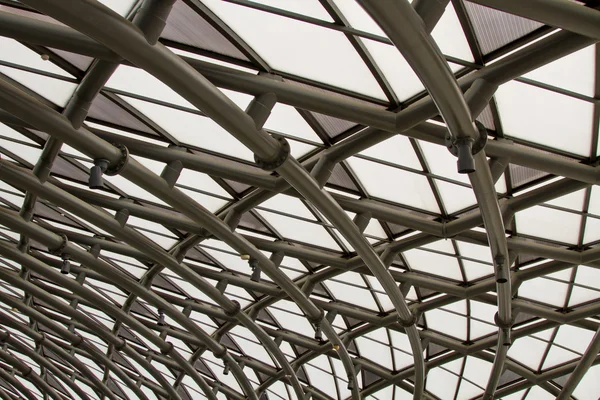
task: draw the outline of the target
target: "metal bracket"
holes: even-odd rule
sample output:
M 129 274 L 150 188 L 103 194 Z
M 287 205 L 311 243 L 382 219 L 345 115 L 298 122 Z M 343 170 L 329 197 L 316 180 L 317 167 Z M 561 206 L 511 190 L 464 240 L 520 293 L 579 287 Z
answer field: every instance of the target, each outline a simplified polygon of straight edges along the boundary
M 103 172 L 107 175 L 112 176 L 119 174 L 122 170 L 127 164 L 129 160 L 129 151 L 125 145 L 113 143 L 114 146 L 118 148 L 122 152 L 122 156 L 119 162 L 115 165 L 109 165 L 105 172 Z
M 410 320 L 403 320 L 402 318 L 398 318 L 398 322 L 402 327 L 407 328 L 408 328 L 414 325 L 418 322 L 419 316 L 415 313 L 411 313 L 412 317 L 411 316 Z
M 286 161 L 289 156 L 290 152 L 290 147 L 288 142 L 282 135 L 272 134 L 272 137 L 277 140 L 281 144 L 279 152 L 276 157 L 272 160 L 261 160 L 256 154 L 254 157 L 256 163 L 262 170 L 272 171 L 276 169 L 282 165 Z
M 445 138 L 445 144 L 451 154 L 458 157 L 458 167 L 459 173 L 467 173 L 474 172 L 474 162 L 472 156 L 483 150 L 487 142 L 487 131 L 483 124 L 478 121 L 474 121 L 480 137 L 476 140 L 470 137 L 456 138 L 454 137 L 448 132 Z
M 51 254 L 59 256 L 63 254 L 69 242 L 67 236 L 63 233 L 59 233 L 61 234 L 57 234 L 62 238 L 62 241 L 59 247 L 53 249 L 49 249 L 49 250 Z

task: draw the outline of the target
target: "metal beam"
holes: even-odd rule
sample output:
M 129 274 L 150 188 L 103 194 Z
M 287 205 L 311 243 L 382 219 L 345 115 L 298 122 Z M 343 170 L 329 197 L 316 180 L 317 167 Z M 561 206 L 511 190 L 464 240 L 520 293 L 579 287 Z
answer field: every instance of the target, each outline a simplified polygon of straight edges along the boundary
M 186 57 L 181 58 L 217 86 L 253 95 L 258 95 L 269 92 L 275 94 L 279 102 L 378 128 L 367 137 L 359 133 L 336 146 L 341 151 L 342 144 L 347 157 L 384 140 L 397 133 L 443 145 L 445 130 L 421 122 L 436 115 L 436 108 L 429 96 L 396 114 L 347 98 L 272 79 L 266 76 L 256 75 Z M 476 79 L 484 79 L 491 83 L 499 85 L 564 56 L 597 42 L 597 40 L 567 32 L 558 32 L 508 56 L 501 60 L 465 76 L 458 81 L 461 88 L 466 90 Z M 107 60 L 117 61 L 121 58 L 86 36 L 63 26 L 3 12 L 0 12 L 0 34 L 28 42 L 53 47 Z M 491 157 L 510 157 L 512 163 L 592 183 L 600 182 L 600 174 L 597 169 L 555 156 L 550 155 L 500 141 L 490 141 L 486 147 L 486 154 Z M 67 45 L 78 45 L 76 50 Z
M 563 387 L 560 393 L 557 397 L 557 400 L 566 400 L 570 399 L 573 392 L 589 369 L 595 362 L 598 357 L 598 353 L 600 352 L 600 328 L 594 336 L 582 357 L 577 364 L 576 368 L 574 370 Z

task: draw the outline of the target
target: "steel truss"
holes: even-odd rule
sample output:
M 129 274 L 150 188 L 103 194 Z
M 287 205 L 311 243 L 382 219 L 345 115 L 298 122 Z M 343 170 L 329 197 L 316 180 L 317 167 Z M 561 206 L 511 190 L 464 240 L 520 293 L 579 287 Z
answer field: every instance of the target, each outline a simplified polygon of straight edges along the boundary
M 22 234 L 18 247 L 0 242 L 0 255 L 23 266 L 20 275 L 0 268 L 0 278 L 28 294 L 22 302 L 0 293 L 0 301 L 28 316 L 33 323 L 28 328 L 2 311 L 0 323 L 22 332 L 81 372 L 74 377 L 110 399 L 116 396 L 106 383 L 110 372 L 121 379 L 139 398 L 146 398 L 141 384 L 163 397 L 182 398 L 178 387 L 188 374 L 211 400 L 220 391 L 230 398 L 260 398 L 271 385 L 280 380 L 290 385 L 299 399 L 330 397 L 298 380 L 297 371 L 305 363 L 324 353 L 342 361 L 353 399 L 359 399 L 393 384 L 413 393 L 415 399 L 433 397 L 423 389 L 427 370 L 468 355 L 494 362 L 483 398 L 496 398 L 539 384 L 559 398 L 568 398 L 589 367 L 599 362 L 600 326 L 590 318 L 600 314 L 600 305 L 594 303 L 571 310 L 556 310 L 513 297 L 522 282 L 579 264 L 600 267 L 600 248 L 564 249 L 519 238 L 505 238 L 505 228 L 517 212 L 599 183 L 598 166 L 532 150 L 503 139 L 489 141 L 482 150 L 470 151 L 481 135 L 473 121 L 489 103 L 498 86 L 600 40 L 598 11 L 561 0 L 522 7 L 515 2 L 475 1 L 565 29 L 457 80 L 430 35 L 449 1 L 384 2 L 359 0 L 419 75 L 430 94 L 400 111 L 389 111 L 343 95 L 316 91 L 268 75 L 254 75 L 173 54 L 158 41 L 174 0 L 144 0 L 129 22 L 94 2 L 55 2 L 47 0 L 25 0 L 21 2 L 64 22 L 65 26 L 0 11 L 0 34 L 33 45 L 43 45 L 97 58 L 61 114 L 2 79 L 0 92 L 0 121 L 14 126 L 33 127 L 50 135 L 38 164 L 30 171 L 0 160 L 0 179 L 27 192 L 21 214 L 0 208 L 0 223 Z M 397 134 L 445 146 L 448 139 L 457 150 L 459 171 L 468 172 L 480 209 L 451 221 L 432 220 L 371 198 L 356 200 L 322 190 L 335 166 L 351 156 Z M 120 63 L 130 63 L 148 71 L 205 113 L 255 153 L 257 165 L 278 172 L 278 178 L 263 169 L 207 154 L 184 152 L 97 130 L 88 130 L 83 124 L 92 102 Z M 240 235 L 235 230 L 243 214 L 280 192 L 303 198 L 320 211 L 357 251 L 352 259 L 335 253 Z M 489 245 L 496 274 L 467 287 L 414 272 L 399 273 L 388 268 L 397 254 L 449 236 L 458 241 Z M 271 136 L 261 127 L 277 102 L 362 124 L 365 129 L 299 163 L 287 151 L 285 141 Z M 164 201 L 174 210 L 152 208 L 65 185 L 49 174 L 64 142 L 95 160 L 106 160 L 107 167 Z M 582 359 L 537 375 L 505 356 L 512 340 L 565 323 L 597 332 Z M 432 331 L 417 329 L 418 317 L 424 312 L 462 299 L 497 305 L 498 334 L 466 344 Z M 127 155 L 138 155 L 167 163 L 177 177 L 182 167 L 253 186 L 255 190 L 215 216 L 175 187 L 166 170 L 160 177 Z M 396 309 L 384 316 L 336 302 L 325 302 L 308 297 L 317 284 L 351 270 L 376 277 Z M 351 341 L 382 326 L 408 334 L 415 365 L 403 371 L 390 371 L 347 352 Z M 211 236 L 220 239 L 240 254 L 250 256 L 272 280 L 273 284 L 183 263 L 186 252 Z M 17 353 L 28 356 L 83 398 L 87 398 L 73 379 L 30 347 L 2 331 L 0 358 L 22 377 L 53 398 L 61 398 L 44 378 L 18 359 Z M 254 322 L 260 311 L 286 297 L 294 301 L 327 342 L 316 341 L 292 332 L 269 328 Z M 493 186 L 510 162 L 565 178 L 520 196 L 498 200 Z M 53 204 L 107 231 L 123 243 L 80 235 L 31 222 L 37 201 Z M 280 366 L 274 368 L 254 359 L 231 354 L 220 340 L 238 324 L 250 330 Z M 126 224 L 128 215 L 144 218 L 190 234 L 168 253 Z M 212 306 L 153 290 L 152 282 L 165 267 L 186 279 L 218 305 Z M 422 233 L 372 247 L 362 233 L 371 218 L 404 226 Z M 236 378 L 243 393 L 199 373 L 194 364 L 208 350 L 222 360 Z M 138 283 L 98 257 L 100 248 L 154 264 Z M 131 293 L 122 308 L 113 306 L 82 285 L 87 276 L 116 285 Z M 328 266 L 293 283 L 278 267 L 284 255 Z M 85 266 L 71 266 L 81 283 L 56 272 L 57 261 L 31 247 L 31 240 L 68 255 Z M 266 294 L 244 310 L 205 279 Z M 151 323 L 130 313 L 138 296 L 181 325 L 178 327 Z M 155 379 L 159 385 L 122 369 L 110 359 L 120 352 L 132 358 Z M 95 305 L 118 322 L 111 331 L 77 310 L 77 304 Z M 122 326 L 129 328 L 156 346 L 160 353 L 130 345 L 118 335 Z M 333 312 L 365 322 L 359 328 L 337 334 L 328 315 Z M 189 317 L 192 310 L 226 322 L 211 336 Z M 431 300 L 408 305 L 404 297 L 411 286 L 445 293 Z M 214 86 L 254 95 L 254 102 L 243 112 Z M 519 253 L 550 259 L 547 263 L 522 270 L 510 270 Z M 102 382 L 70 352 L 86 354 L 106 369 Z M 278 346 L 282 340 L 310 351 L 290 363 Z M 166 338 L 175 337 L 198 348 L 189 359 L 185 359 Z M 20 381 L 0 369 L 0 377 L 26 398 L 34 396 Z M 443 356 L 425 361 L 422 347 L 431 342 L 449 349 Z M 65 316 L 60 324 L 46 316 L 32 299 L 38 299 Z M 156 361 L 179 372 L 174 384 L 169 383 L 150 361 Z M 522 377 L 518 383 L 496 390 L 505 368 Z M 269 377 L 254 390 L 243 369 L 247 367 Z M 359 387 L 356 376 L 360 369 L 381 378 L 365 388 Z M 110 348 L 106 354 L 74 330 L 101 338 Z M 532 316 L 536 322 L 523 327 L 512 327 L 520 312 Z M 573 373 L 561 390 L 547 381 L 569 373 Z M 449 129 L 425 122 L 440 113 Z M 38 331 L 38 324 L 69 343 L 58 342 Z M 350 37 L 357 34 L 342 21 L 343 31 Z M 95 206 L 117 211 L 116 218 Z M 55 285 L 32 278 L 33 272 Z M 344 210 L 359 214 L 353 222 Z M 486 235 L 471 229 L 484 225 Z M 1 398 L 12 398 L 2 388 Z M 260 251 L 273 252 L 269 260 Z M 97 21 L 91 25 L 81 15 Z M 379 76 L 382 88 L 388 84 Z

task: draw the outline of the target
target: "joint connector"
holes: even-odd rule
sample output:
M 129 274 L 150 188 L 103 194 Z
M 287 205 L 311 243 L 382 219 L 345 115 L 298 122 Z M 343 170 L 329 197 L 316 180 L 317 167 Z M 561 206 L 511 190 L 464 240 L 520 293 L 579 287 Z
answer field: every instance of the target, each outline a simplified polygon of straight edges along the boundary
M 170 342 L 165 342 L 166 346 L 163 348 L 161 348 L 161 353 L 164 355 L 168 355 L 172 352 L 173 348 L 173 344 Z
M 283 137 L 273 133 L 272 137 L 276 139 L 280 144 L 279 151 L 277 155 L 273 158 L 269 160 L 264 160 L 260 158 L 256 155 L 254 157 L 256 164 L 262 169 L 268 171 L 272 171 L 283 165 L 288 158 L 290 153 L 290 147 L 288 141 Z
M 487 132 L 484 126 L 477 121 L 475 122 L 480 137 L 476 139 L 469 137 L 454 138 L 449 132 L 446 137 L 445 142 L 446 146 L 450 152 L 458 158 L 457 163 L 458 172 L 462 174 L 467 174 L 475 171 L 475 162 L 473 156 L 482 150 L 485 146 L 487 142 Z
M 503 321 L 499 316 L 498 312 L 496 312 L 494 316 L 494 323 L 501 329 L 510 331 L 511 328 L 514 324 L 514 318 L 509 321 Z
M 239 302 L 235 300 L 233 300 L 232 303 L 234 304 L 234 308 L 231 310 L 226 310 L 225 313 L 228 316 L 233 317 L 237 315 L 241 310 L 241 306 Z
M 61 256 L 65 251 L 69 243 L 67 236 L 63 233 L 59 233 L 61 234 L 57 234 L 61 237 L 62 240 L 60 245 L 56 248 L 49 248 L 50 253 L 54 255 Z
M 403 318 L 398 318 L 398 322 L 402 327 L 407 328 L 408 328 L 415 325 L 418 321 L 419 317 L 416 313 L 411 313 L 411 315 L 410 319 L 406 320 L 401 319 Z

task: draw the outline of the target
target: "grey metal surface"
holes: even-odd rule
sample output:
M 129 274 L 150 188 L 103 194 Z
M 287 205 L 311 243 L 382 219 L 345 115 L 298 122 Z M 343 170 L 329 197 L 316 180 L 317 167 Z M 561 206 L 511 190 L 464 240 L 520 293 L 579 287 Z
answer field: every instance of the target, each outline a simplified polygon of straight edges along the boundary
M 546 152 L 502 138 L 498 116 L 494 118 L 500 134 L 475 156 L 476 170 L 468 176 L 478 205 L 457 214 L 427 214 L 381 199 L 369 198 L 352 172 L 348 172 L 363 199 L 330 192 L 333 169 L 349 171 L 346 160 L 398 134 L 409 137 L 416 149 L 420 140 L 443 146 L 445 137 L 464 139 L 479 135 L 471 122 L 488 106 L 495 108 L 493 94 L 499 86 L 596 42 L 598 10 L 564 1 L 538 2 L 531 9 L 511 2 L 474 1 L 569 30 L 546 37 L 490 65 L 470 64 L 470 74 L 456 78 L 429 34 L 449 5 L 449 1 L 397 1 L 393 3 L 361 2 L 390 38 L 353 28 L 334 1 L 321 1 L 334 23 L 269 6 L 231 0 L 236 5 L 344 33 L 375 77 L 387 98 L 388 110 L 343 90 L 316 89 L 276 77 L 267 62 L 199 0 L 187 4 L 238 50 L 261 74 L 257 75 L 174 54 L 158 40 L 173 2 L 139 1 L 129 18 L 145 32 L 95 2 L 58 3 L 42 0 L 23 1 L 69 26 L 0 10 L 0 34 L 34 46 L 48 46 L 98 58 L 77 80 L 79 85 L 61 115 L 0 76 L 0 121 L 24 133 L 34 128 L 49 135 L 37 164 L 28 169 L 5 160 L 0 161 L 0 180 L 27 192 L 21 211 L 0 209 L 0 223 L 21 235 L 20 243 L 0 242 L 1 258 L 19 263 L 21 273 L 0 269 L 0 279 L 24 291 L 23 300 L 0 292 L 0 300 L 13 311 L 0 313 L 0 323 L 34 339 L 36 346 L 30 348 L 4 330 L 0 336 L 5 345 L 0 354 L 13 375 L 0 368 L 3 398 L 36 396 L 20 382 L 23 378 L 54 399 L 64 393 L 45 376 L 50 373 L 83 398 L 91 394 L 79 390 L 78 381 L 111 400 L 119 397 L 110 376 L 117 376 L 138 398 L 148 398 L 140 387 L 166 398 L 190 398 L 184 386 L 186 375 L 192 378 L 207 398 L 272 398 L 275 384 L 288 383 L 298 398 L 332 398 L 307 379 L 304 368 L 321 356 L 342 361 L 344 372 L 334 380 L 339 398 L 346 383 L 353 399 L 365 398 L 393 384 L 419 398 L 435 398 L 424 385 L 427 372 L 468 356 L 494 364 L 482 398 L 499 398 L 537 385 L 558 398 L 568 398 L 589 368 L 597 363 L 597 333 L 581 360 L 534 372 L 506 356 L 511 341 L 565 325 L 596 332 L 600 310 L 597 301 L 562 309 L 521 298 L 518 289 L 527 282 L 583 264 L 598 269 L 600 254 L 595 242 L 584 246 L 583 237 L 591 194 L 600 177 L 595 158 L 565 157 L 558 148 Z M 139 66 L 163 81 L 249 148 L 261 164 L 274 164 L 277 175 L 243 162 L 181 146 L 171 148 L 84 125 L 88 108 L 116 69 L 124 63 Z M 284 193 L 307 203 L 324 229 L 341 234 L 353 248 L 342 245 L 342 253 L 315 246 L 240 234 L 236 231 L 250 215 L 270 234 L 276 231 L 257 213 L 269 199 Z M 282 152 L 282 143 L 262 127 L 276 102 L 366 126 L 347 133 L 348 139 L 328 139 L 300 162 Z M 159 198 L 166 206 L 115 198 L 110 184 L 97 193 L 71 185 L 53 166 L 53 162 L 79 161 L 60 152 L 63 141 L 93 160 L 103 158 L 112 166 L 121 164 L 124 144 L 132 155 L 169 164 L 160 177 L 131 156 L 118 172 L 125 178 Z M 404 267 L 403 253 L 449 237 L 454 246 L 476 244 L 489 247 L 496 273 L 473 282 L 439 278 Z M 587 192 L 579 245 L 571 246 L 517 234 L 514 215 L 582 189 Z M 463 300 L 497 307 L 498 332 L 466 343 L 431 329 L 419 317 Z M 398 46 L 430 92 L 401 105 L 363 40 Z M 344 303 L 323 292 L 324 284 L 351 270 L 376 280 L 394 308 L 379 313 Z M 403 370 L 386 369 L 355 349 L 358 340 L 383 327 L 409 335 L 414 363 Z M 248 189 L 213 215 L 176 185 L 181 168 L 206 173 L 234 193 L 227 181 L 236 181 Z M 237 254 L 255 260 L 268 279 L 249 279 L 244 273 L 220 271 L 181 260 L 215 238 L 227 244 Z M 316 330 L 326 336 L 326 342 L 263 323 L 270 307 L 285 299 L 291 299 Z M 515 164 L 563 177 L 524 194 L 515 185 L 500 200 L 493 185 Z M 50 206 L 75 216 L 119 239 L 95 237 L 55 227 L 40 214 L 40 208 Z M 181 239 L 169 252 L 127 224 L 128 215 L 171 228 Z M 231 350 L 231 333 L 244 325 L 270 355 L 275 366 Z M 215 305 L 167 291 L 161 285 L 166 271 L 172 271 L 206 295 Z M 242 392 L 199 367 L 207 349 L 227 362 Z M 133 258 L 150 266 L 138 282 L 98 255 L 99 250 Z M 120 287 L 128 296 L 122 307 L 111 304 L 86 286 L 86 277 Z M 377 220 L 389 231 L 394 224 L 416 235 L 375 241 L 364 232 L 368 223 Z M 316 269 L 292 281 L 281 269 L 284 255 Z M 141 299 L 178 323 L 151 322 L 135 313 Z M 60 250 L 82 264 L 69 267 L 76 280 L 58 273 L 62 262 L 38 247 Z M 253 95 L 256 101 L 245 113 L 216 87 Z M 110 330 L 77 309 L 80 304 L 100 310 L 116 321 Z M 223 293 L 227 287 L 253 294 L 254 300 L 242 310 Z M 131 346 L 122 338 L 126 329 L 154 344 L 162 354 L 138 344 Z M 40 354 L 45 347 L 81 373 L 72 375 Z M 211 335 L 189 316 L 192 311 L 219 321 Z M 113 361 L 121 353 L 136 361 L 153 379 Z M 77 357 L 86 353 L 105 371 L 99 380 Z M 178 338 L 194 350 L 188 358 L 179 353 L 165 337 Z M 342 331 L 325 314 L 360 322 Z M 435 184 L 441 177 L 427 170 L 420 172 L 440 198 Z M 280 349 L 281 343 L 306 350 L 292 358 Z M 19 353 L 39 365 L 40 375 L 19 359 Z M 108 343 L 106 352 L 76 331 Z M 63 315 L 53 321 L 42 313 L 46 306 Z M 450 129 L 426 121 L 439 113 Z M 407 302 L 405 297 L 411 287 L 419 292 L 417 302 Z M 39 329 L 48 329 L 68 343 L 47 338 Z M 440 356 L 430 356 L 430 343 L 445 349 Z M 526 258 L 547 262 L 521 269 Z M 30 318 L 28 327 L 17 321 L 15 311 Z M 525 315 L 531 320 L 525 326 L 514 322 Z M 555 380 L 571 373 L 561 389 Z M 82 15 L 87 15 L 102 23 L 88 24 Z M 518 378 L 504 382 L 505 370 Z M 117 211 L 116 218 L 96 207 Z M 353 222 L 344 211 L 358 214 Z M 168 381 L 162 373 L 165 368 L 172 374 Z

